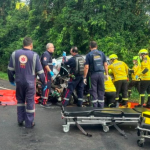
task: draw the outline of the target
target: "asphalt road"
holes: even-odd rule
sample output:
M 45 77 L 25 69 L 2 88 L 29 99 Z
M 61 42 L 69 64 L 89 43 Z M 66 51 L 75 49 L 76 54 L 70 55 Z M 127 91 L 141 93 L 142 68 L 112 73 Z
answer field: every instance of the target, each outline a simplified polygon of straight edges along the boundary
M 0 106 L 0 150 L 142 150 L 140 149 L 146 150 L 150 150 L 150 139 L 147 139 L 143 148 L 138 147 L 136 143 L 138 138 L 135 128 L 136 128 L 136 124 L 123 124 L 119 127 L 126 132 L 128 139 L 126 139 L 118 133 L 114 127 L 111 127 L 109 133 L 104 133 L 100 125 L 88 125 L 82 126 L 85 130 L 93 135 L 92 137 L 86 137 L 78 130 L 76 126 L 72 125 L 68 133 L 63 133 L 62 127 L 63 121 L 61 117 L 61 112 L 59 107 L 55 106 L 49 109 L 42 108 L 41 106 L 37 104 L 36 107 L 35 121 L 36 125 L 34 129 L 27 129 L 23 127 L 18 127 L 17 124 L 16 110 L 16 106 Z M 8 81 L 0 80 L 0 85 L 1 89 L 3 88 L 14 89 L 14 86 L 9 85 Z

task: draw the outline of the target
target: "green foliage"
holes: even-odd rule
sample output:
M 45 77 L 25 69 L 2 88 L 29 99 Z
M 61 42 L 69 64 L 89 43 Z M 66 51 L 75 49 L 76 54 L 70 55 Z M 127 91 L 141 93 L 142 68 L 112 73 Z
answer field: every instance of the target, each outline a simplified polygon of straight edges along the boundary
M 69 55 L 70 47 L 74 45 L 78 46 L 80 53 L 84 54 L 89 51 L 89 42 L 93 40 L 97 41 L 100 50 L 102 50 L 107 55 L 114 53 L 118 55 L 120 60 L 124 60 L 131 68 L 132 64 L 132 59 L 133 55 L 137 55 L 138 51 L 142 48 L 150 49 L 150 17 L 147 13 L 150 7 L 150 1 L 146 0 L 100 0 L 34 0 L 30 0 L 30 4 L 18 10 L 15 7 L 17 0 L 0 0 L 0 70 L 6 71 L 10 55 L 13 51 L 22 47 L 22 39 L 26 36 L 30 36 L 34 41 L 34 49 L 40 56 L 44 50 L 45 52 L 45 45 L 49 42 L 54 43 L 55 47 L 55 55 L 56 57 L 62 54 L 62 51 L 66 51 Z

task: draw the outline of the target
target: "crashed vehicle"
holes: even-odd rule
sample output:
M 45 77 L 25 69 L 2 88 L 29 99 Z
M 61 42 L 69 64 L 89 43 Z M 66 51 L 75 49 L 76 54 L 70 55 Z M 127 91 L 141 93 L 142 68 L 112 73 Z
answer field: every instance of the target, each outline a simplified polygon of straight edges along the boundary
M 61 102 L 64 96 L 66 88 L 67 88 L 68 82 L 70 78 L 70 73 L 69 75 L 70 70 L 69 66 L 66 66 L 62 65 L 62 63 L 63 57 L 58 57 L 57 59 L 53 59 L 53 63 L 55 64 L 53 68 L 54 76 L 52 78 L 52 83 L 50 92 L 48 100 L 48 102 L 54 103 Z M 91 105 L 90 100 L 89 89 L 88 85 L 85 85 L 84 91 L 84 95 L 83 100 L 84 98 L 83 104 L 87 105 Z M 41 96 L 42 91 L 42 87 L 41 83 L 37 78 L 36 87 L 36 94 L 39 96 Z M 75 90 L 72 94 L 71 98 L 70 96 L 69 104 L 76 104 L 78 100 L 77 95 Z M 72 56 L 70 55 L 68 56 L 66 56 L 66 60 L 70 59 Z M 85 55 L 83 55 L 82 56 L 85 60 Z M 109 62 L 109 58 L 107 58 L 108 64 Z M 41 102 L 41 99 L 39 99 L 39 102 Z M 76 76 L 72 77 L 73 78 Z

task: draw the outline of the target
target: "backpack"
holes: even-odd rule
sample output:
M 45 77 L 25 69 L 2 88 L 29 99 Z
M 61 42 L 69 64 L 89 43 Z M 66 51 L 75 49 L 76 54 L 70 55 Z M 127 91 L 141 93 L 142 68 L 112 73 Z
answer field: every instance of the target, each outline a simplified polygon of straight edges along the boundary
M 76 64 L 75 73 L 77 75 L 84 75 L 84 65 L 85 61 L 83 57 L 81 56 L 75 56 L 75 60 Z

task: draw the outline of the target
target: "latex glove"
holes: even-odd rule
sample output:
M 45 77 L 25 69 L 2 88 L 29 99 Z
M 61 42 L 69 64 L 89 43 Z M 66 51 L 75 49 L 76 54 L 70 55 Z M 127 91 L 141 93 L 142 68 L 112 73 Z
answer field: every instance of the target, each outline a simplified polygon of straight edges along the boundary
M 135 76 L 136 80 L 139 79 L 139 76 L 137 75 Z
M 15 82 L 10 82 L 11 85 L 16 86 Z
M 51 71 L 49 72 L 51 76 L 52 78 L 54 75 L 55 74 Z
M 63 51 L 63 55 L 61 56 L 66 57 L 66 52 Z
M 47 85 L 45 85 L 43 89 L 44 92 L 47 88 Z
M 53 63 L 53 66 L 57 65 L 55 64 L 57 63 Z
M 87 80 L 86 77 L 83 81 L 86 86 L 87 84 Z

